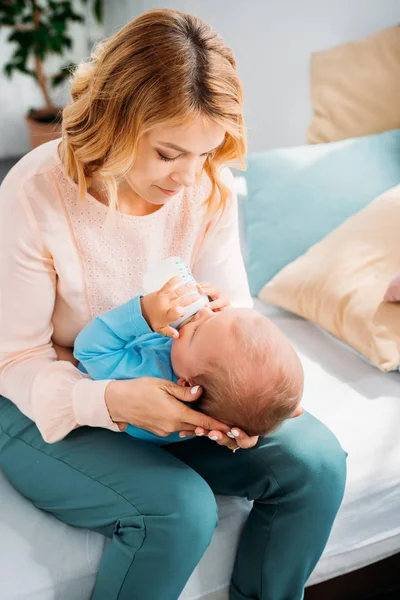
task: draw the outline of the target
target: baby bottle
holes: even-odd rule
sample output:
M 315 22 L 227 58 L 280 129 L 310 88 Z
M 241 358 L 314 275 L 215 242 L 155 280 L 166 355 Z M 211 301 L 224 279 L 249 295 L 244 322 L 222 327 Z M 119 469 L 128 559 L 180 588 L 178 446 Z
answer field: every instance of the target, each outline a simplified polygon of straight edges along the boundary
M 195 289 L 196 282 L 189 267 L 182 258 L 176 256 L 170 257 L 153 265 L 145 275 L 143 279 L 143 284 L 147 294 L 160 289 L 163 285 L 173 277 L 178 276 L 182 279 L 175 287 L 176 288 L 191 282 Z M 188 319 L 205 307 L 209 302 L 208 297 L 199 293 L 197 289 L 193 290 L 184 295 L 197 294 L 198 299 L 184 308 L 184 315 L 170 324 L 173 328 L 178 329 Z

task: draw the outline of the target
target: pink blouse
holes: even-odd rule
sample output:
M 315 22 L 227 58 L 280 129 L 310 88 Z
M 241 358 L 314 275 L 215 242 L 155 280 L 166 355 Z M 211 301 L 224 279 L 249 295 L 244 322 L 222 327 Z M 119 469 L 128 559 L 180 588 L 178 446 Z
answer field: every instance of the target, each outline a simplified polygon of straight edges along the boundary
M 8 173 L 0 188 L 0 393 L 16 404 L 22 412 L 36 423 L 45 441 L 51 443 L 62 439 L 73 429 L 85 425 L 120 431 L 110 417 L 103 397 L 108 381 L 94 381 L 67 361 L 58 361 L 53 343 L 71 348 L 79 331 L 95 316 L 144 292 L 142 284 L 143 274 L 151 263 L 178 254 L 190 265 L 197 280 L 211 282 L 228 294 L 234 306 L 253 306 L 239 244 L 237 206 L 233 175 L 227 167 L 222 172 L 224 181 L 232 190 L 231 201 L 222 218 L 205 221 L 205 208 L 202 204 L 209 194 L 212 185 L 204 172 L 197 185 L 183 190 L 154 213 L 144 216 L 133 216 L 118 212 L 106 221 L 108 209 L 88 193 L 83 203 L 77 200 L 77 186 L 67 174 L 58 153 L 59 139 L 42 145 L 25 155 Z

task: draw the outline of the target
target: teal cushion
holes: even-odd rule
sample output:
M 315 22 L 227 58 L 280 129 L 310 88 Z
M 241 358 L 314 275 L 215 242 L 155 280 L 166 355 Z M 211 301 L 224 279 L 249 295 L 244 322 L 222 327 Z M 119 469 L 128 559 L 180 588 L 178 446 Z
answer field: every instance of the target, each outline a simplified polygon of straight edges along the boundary
M 330 143 L 278 149 L 248 154 L 247 159 L 248 168 L 245 174 L 248 196 L 245 208 L 247 257 L 246 264 L 252 294 L 257 295 L 263 285 L 287 264 L 291 262 L 328 234 L 346 219 L 370 203 L 376 196 L 400 182 L 400 129 L 384 133 Z

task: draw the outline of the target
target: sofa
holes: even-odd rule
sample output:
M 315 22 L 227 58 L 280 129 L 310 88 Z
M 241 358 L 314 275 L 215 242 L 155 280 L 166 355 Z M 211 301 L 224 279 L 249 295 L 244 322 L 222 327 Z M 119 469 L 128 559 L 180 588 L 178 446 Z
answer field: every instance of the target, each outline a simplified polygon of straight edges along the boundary
M 333 430 L 348 454 L 348 481 L 345 496 L 326 548 L 307 585 L 312 586 L 350 572 L 400 552 L 400 447 L 399 372 L 383 373 L 364 360 L 348 347 L 312 323 L 284 310 L 255 298 L 255 307 L 274 321 L 289 338 L 300 355 L 305 371 L 304 407 Z M 89 600 L 102 552 L 107 540 L 98 534 L 64 525 L 51 516 L 37 509 L 17 492 L 0 471 L 0 600 Z M 190 578 L 179 600 L 227 600 L 229 581 L 241 528 L 251 507 L 248 500 L 218 496 L 219 523 L 210 546 Z M 237 176 L 235 180 L 239 196 L 243 253 L 247 256 L 243 207 L 246 203 L 246 186 L 243 177 Z M 326 594 L 317 597 L 327 599 Z

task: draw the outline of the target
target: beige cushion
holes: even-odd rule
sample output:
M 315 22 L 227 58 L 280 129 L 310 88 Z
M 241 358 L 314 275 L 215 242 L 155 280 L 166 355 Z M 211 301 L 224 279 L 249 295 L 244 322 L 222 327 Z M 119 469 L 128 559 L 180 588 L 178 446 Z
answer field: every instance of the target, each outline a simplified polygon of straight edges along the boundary
M 314 322 L 351 346 L 384 371 L 397 369 L 399 365 L 400 341 L 400 304 L 383 301 L 384 294 L 400 262 L 400 184 L 380 196 L 360 212 L 351 217 L 320 242 L 313 246 L 303 255 L 288 265 L 263 287 L 259 295 L 262 300 L 277 305 Z
M 313 54 L 311 60 L 311 98 L 313 110 L 313 118 L 307 134 L 308 143 L 329 142 L 381 132 L 393 129 L 400 128 L 400 26 L 393 26 L 361 40 L 347 43 L 322 52 Z

